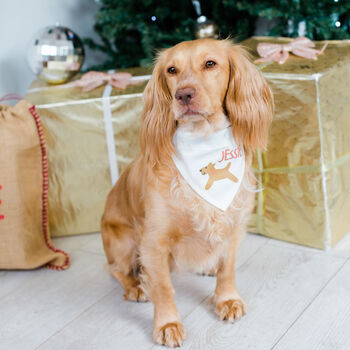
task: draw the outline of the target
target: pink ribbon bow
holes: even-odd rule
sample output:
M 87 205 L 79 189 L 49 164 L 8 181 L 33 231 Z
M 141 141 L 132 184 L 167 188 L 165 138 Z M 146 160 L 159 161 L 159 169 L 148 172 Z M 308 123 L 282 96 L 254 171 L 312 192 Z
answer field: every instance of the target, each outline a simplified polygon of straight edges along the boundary
M 124 89 L 130 84 L 132 84 L 131 80 L 132 76 L 131 74 L 123 72 L 119 73 L 110 73 L 112 74 L 107 73 L 94 71 L 89 71 L 91 72 L 86 73 L 79 79 L 73 82 L 72 81 L 72 85 L 82 87 L 82 91 L 90 91 L 100 86 L 105 84 L 109 84 L 116 88 Z
M 317 55 L 322 54 L 326 47 L 327 47 L 328 43 L 325 43 L 321 50 L 314 49 L 315 45 L 311 40 L 305 37 L 299 37 L 286 44 L 263 43 L 259 43 L 257 47 L 257 51 L 262 58 L 256 60 L 255 63 L 259 63 L 269 61 L 271 60 L 282 64 L 287 60 L 289 55 L 289 51 L 295 55 L 309 59 L 317 60 Z

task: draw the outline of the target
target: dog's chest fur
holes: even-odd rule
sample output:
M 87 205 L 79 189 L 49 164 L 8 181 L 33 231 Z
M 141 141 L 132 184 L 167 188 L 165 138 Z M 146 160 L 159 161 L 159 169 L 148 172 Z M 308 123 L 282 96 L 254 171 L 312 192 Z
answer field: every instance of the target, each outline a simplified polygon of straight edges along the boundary
M 171 254 L 173 259 L 174 267 L 182 269 L 185 268 L 197 272 L 209 271 L 216 268 L 219 259 L 225 255 L 227 247 L 229 246 L 228 242 L 232 237 L 235 232 L 235 227 L 240 224 L 240 217 L 246 214 L 246 209 L 241 209 L 237 208 L 240 201 L 239 197 L 242 197 L 239 192 L 238 194 L 230 207 L 224 212 L 210 204 L 203 199 L 196 193 L 191 188 L 183 178 L 179 175 L 173 181 L 170 192 L 170 202 L 172 202 L 174 222 L 176 229 L 173 241 Z

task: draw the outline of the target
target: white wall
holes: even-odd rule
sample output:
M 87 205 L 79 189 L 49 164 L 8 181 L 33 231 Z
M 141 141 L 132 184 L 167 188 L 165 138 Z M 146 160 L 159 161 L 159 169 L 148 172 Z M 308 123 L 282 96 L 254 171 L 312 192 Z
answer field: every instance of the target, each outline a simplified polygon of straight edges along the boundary
M 0 98 L 7 93 L 14 92 L 24 96 L 28 87 L 35 78 L 34 74 L 30 70 L 26 61 L 28 43 L 35 32 L 48 25 L 58 24 L 69 27 L 81 37 L 90 37 L 94 35 L 93 31 L 94 17 L 100 6 L 93 0 L 0 0 Z M 96 61 L 96 57 L 88 54 L 85 63 L 89 64 L 92 61 Z

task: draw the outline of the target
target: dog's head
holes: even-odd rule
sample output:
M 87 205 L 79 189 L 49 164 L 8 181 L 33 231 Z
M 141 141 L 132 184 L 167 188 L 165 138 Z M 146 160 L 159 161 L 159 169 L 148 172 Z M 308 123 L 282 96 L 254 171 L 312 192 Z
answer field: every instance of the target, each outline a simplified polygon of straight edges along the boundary
M 250 151 L 257 148 L 265 149 L 267 141 L 268 130 L 272 115 L 273 103 L 272 94 L 266 82 L 261 74 L 249 60 L 245 51 L 239 45 L 234 45 L 228 40 L 201 39 L 193 41 L 183 42 L 169 49 L 162 51 L 159 55 L 151 78 L 145 89 L 144 98 L 143 123 L 141 133 L 141 149 L 152 163 L 160 162 L 163 156 L 170 156 L 173 150 L 172 139 L 177 123 L 183 123 L 203 120 L 214 123 L 224 114 L 229 119 L 232 126 L 232 131 L 237 140 L 241 140 L 246 150 Z

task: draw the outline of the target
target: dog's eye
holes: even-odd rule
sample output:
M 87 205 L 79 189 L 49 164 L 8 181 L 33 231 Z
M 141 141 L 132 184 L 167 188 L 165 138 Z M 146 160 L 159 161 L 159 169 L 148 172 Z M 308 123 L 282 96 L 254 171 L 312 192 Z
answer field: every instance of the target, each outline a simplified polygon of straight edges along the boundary
M 216 64 L 217 63 L 211 60 L 208 60 L 205 64 L 205 68 L 211 68 L 215 66 Z
M 169 74 L 176 74 L 176 68 L 174 67 L 169 67 L 171 68 L 167 68 L 169 69 L 167 70 Z

